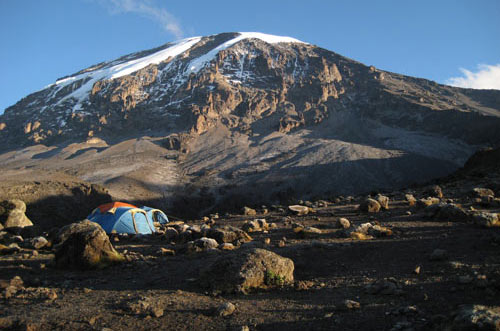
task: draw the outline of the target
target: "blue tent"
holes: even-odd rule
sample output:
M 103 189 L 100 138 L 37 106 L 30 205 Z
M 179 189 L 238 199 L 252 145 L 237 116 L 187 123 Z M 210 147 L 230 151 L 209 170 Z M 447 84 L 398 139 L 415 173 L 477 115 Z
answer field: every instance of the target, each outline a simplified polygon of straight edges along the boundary
M 134 206 L 123 203 L 118 203 L 113 203 L 102 205 L 95 209 L 87 218 L 91 221 L 98 223 L 107 233 L 115 232 L 119 233 L 140 234 L 151 234 L 155 232 L 155 228 L 152 219 L 148 217 L 145 211 Z
M 144 206 L 140 208 L 147 212 L 146 213 L 148 217 L 148 219 L 158 223 L 163 224 L 169 223 L 169 219 L 168 218 L 161 210 L 145 206 Z

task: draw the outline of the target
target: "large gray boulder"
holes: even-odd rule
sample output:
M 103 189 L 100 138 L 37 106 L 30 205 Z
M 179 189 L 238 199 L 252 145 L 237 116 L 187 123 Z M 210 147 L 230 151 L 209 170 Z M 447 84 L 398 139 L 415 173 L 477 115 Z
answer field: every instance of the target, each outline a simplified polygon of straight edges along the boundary
M 29 226 L 33 226 L 33 224 L 25 214 L 26 210 L 26 205 L 23 201 L 16 199 L 6 200 L 0 202 L 0 222 L 5 229 L 10 228 L 23 228 Z
M 284 286 L 292 283 L 294 279 L 293 273 L 294 269 L 294 264 L 292 260 L 267 250 L 256 248 L 242 249 L 233 251 L 217 259 L 208 269 L 204 271 L 200 279 L 201 285 L 207 287 L 215 293 L 247 293 L 253 289 L 268 288 Z
M 118 262 L 122 262 L 124 259 L 113 247 L 105 231 L 98 224 L 85 219 L 84 221 L 72 224 L 61 229 L 59 235 L 60 243 L 56 246 L 55 259 L 56 265 L 61 268 L 93 269 L 105 267 Z

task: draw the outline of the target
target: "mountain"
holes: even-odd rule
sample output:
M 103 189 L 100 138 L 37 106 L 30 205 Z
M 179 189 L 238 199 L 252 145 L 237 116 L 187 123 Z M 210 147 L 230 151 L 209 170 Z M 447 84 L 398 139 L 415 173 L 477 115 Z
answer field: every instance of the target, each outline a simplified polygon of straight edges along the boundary
M 217 204 L 220 208 L 287 199 L 340 194 L 352 194 L 399 187 L 449 174 L 463 165 L 467 158 L 479 148 L 500 146 L 500 91 L 463 89 L 385 71 L 357 62 L 325 49 L 291 38 L 255 33 L 223 33 L 217 35 L 189 38 L 98 64 L 58 80 L 53 84 L 22 99 L 0 116 L 0 165 L 4 178 L 42 178 L 56 173 L 107 186 L 114 198 L 132 201 L 154 201 L 190 211 L 205 211 Z

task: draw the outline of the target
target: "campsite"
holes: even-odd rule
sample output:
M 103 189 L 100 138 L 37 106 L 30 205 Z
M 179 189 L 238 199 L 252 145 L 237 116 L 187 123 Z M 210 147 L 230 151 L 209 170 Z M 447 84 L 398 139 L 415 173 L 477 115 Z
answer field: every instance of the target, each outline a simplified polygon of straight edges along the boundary
M 481 183 L 467 179 L 444 181 L 440 186 L 424 186 L 405 191 L 388 192 L 384 195 L 339 197 L 331 200 L 297 201 L 294 206 L 278 205 L 242 208 L 240 212 L 208 215 L 194 220 L 168 220 L 168 211 L 155 219 L 148 214 L 150 208 L 115 202 L 87 206 L 88 218 L 98 222 L 80 221 L 61 227 L 30 232 L 29 227 L 3 230 L 0 260 L 2 296 L 0 325 L 5 328 L 29 330 L 51 329 L 55 330 L 162 329 L 261 330 L 300 328 L 315 330 L 344 329 L 441 330 L 446 327 L 468 328 L 471 318 L 490 322 L 495 313 L 482 308 L 497 304 L 500 287 L 499 232 L 494 219 L 487 218 L 500 210 L 497 198 L 484 198 L 493 190 L 473 186 Z M 481 306 L 463 306 L 464 302 L 481 302 Z M 17 202 L 15 207 L 24 211 L 23 203 Z M 494 177 L 488 177 L 482 182 L 487 185 Z

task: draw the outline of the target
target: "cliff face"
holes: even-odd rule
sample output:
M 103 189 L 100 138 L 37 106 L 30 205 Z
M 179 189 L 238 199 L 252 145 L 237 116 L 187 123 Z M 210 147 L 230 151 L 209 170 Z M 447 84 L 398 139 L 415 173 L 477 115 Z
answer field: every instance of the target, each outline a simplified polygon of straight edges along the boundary
M 440 85 L 430 81 L 395 74 L 364 65 L 324 49 L 289 38 L 252 33 L 225 33 L 213 36 L 191 38 L 94 66 L 62 79 L 42 90 L 28 96 L 6 110 L 0 118 L 1 150 L 10 151 L 38 144 L 62 148 L 72 143 L 86 143 L 93 137 L 100 139 L 110 148 L 118 143 L 138 138 L 153 141 L 174 164 L 180 181 L 176 187 L 194 186 L 216 188 L 218 198 L 234 186 L 247 185 L 280 187 L 277 191 L 297 190 L 313 194 L 323 192 L 348 192 L 379 187 L 391 187 L 448 173 L 461 165 L 476 148 L 500 144 L 500 91 L 469 90 Z M 72 158 L 88 157 L 81 162 L 96 162 L 104 157 L 105 147 L 98 147 L 93 158 L 82 152 Z M 62 163 L 58 167 L 72 170 L 82 166 Z

